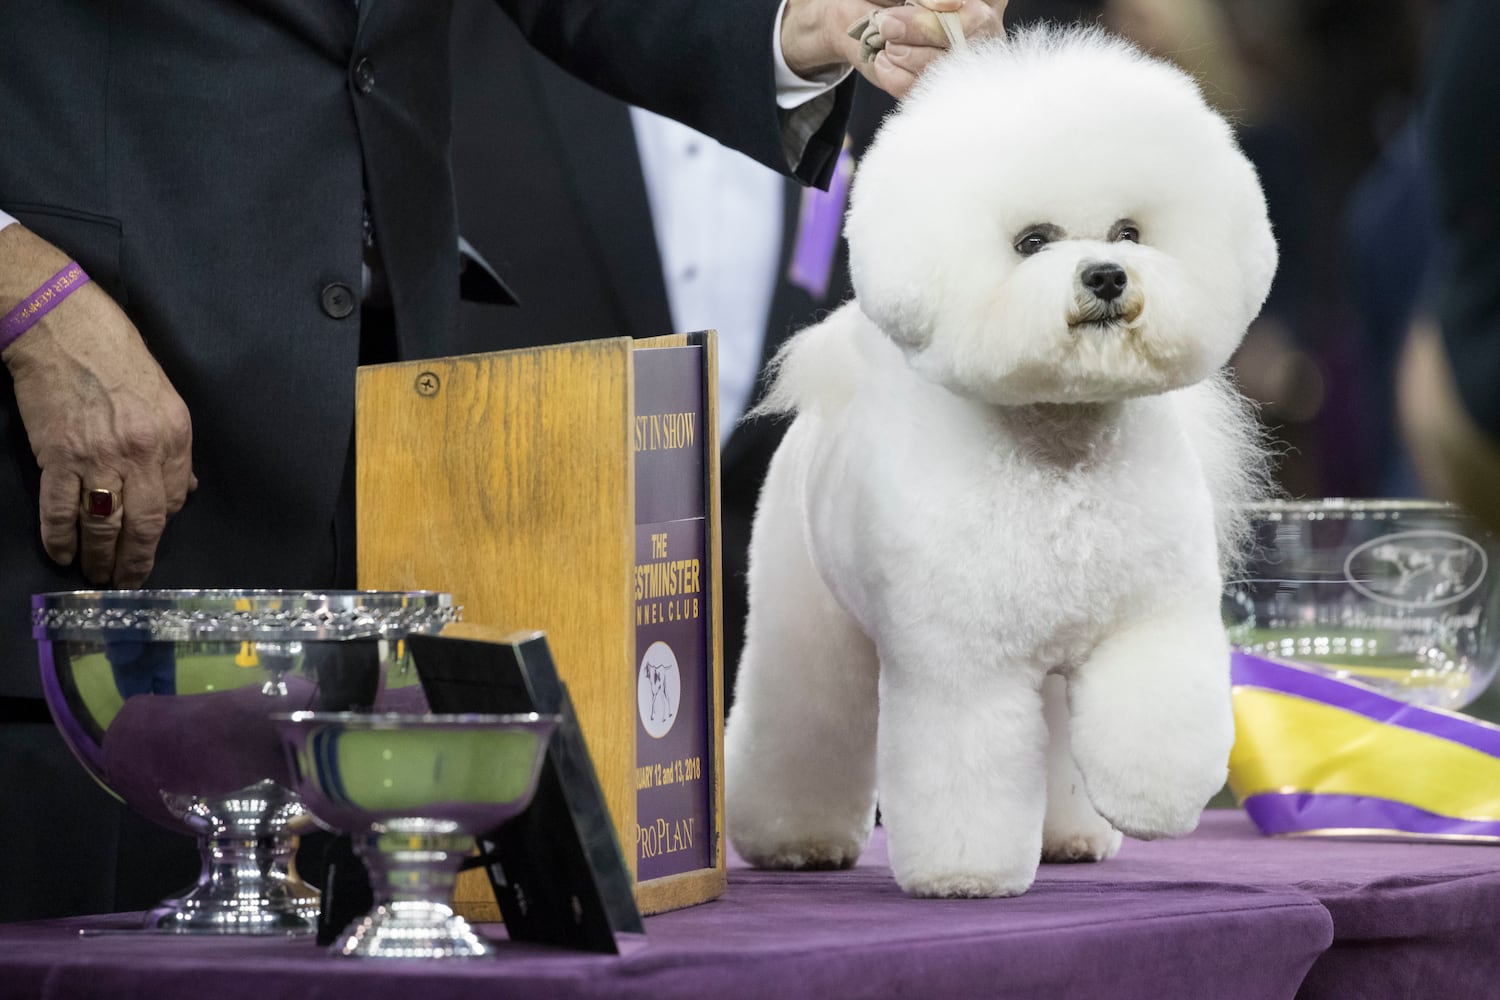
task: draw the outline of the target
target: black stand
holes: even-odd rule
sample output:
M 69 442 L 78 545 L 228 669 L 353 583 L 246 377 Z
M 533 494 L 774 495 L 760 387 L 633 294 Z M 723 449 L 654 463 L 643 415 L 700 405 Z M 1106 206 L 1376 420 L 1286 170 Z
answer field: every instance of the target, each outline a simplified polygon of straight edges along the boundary
M 526 811 L 478 841 L 510 939 L 616 953 L 615 933 L 645 933 L 630 878 L 583 735 L 543 634 L 529 633 L 501 643 L 416 635 L 407 639 L 432 712 L 501 714 L 532 711 L 563 716 L 550 744 L 535 798 Z

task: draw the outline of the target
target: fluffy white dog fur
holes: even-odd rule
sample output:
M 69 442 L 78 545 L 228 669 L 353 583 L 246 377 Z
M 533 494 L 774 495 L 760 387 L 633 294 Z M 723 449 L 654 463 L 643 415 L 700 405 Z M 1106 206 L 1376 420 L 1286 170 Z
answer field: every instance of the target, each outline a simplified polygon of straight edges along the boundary
M 1118 849 L 1121 833 L 1146 838 L 1187 834 L 1224 778 L 1232 737 L 1227 644 L 1218 613 L 1222 571 L 1239 529 L 1226 507 L 1258 480 L 1260 457 L 1252 415 L 1220 372 L 1266 297 L 1277 259 L 1262 192 L 1231 131 L 1183 73 L 1099 32 L 1037 30 L 946 57 L 887 122 L 857 172 L 846 227 L 857 299 L 795 337 L 783 352 L 767 409 L 797 414 L 768 474 L 753 529 L 747 642 L 726 737 L 728 829 L 739 853 L 760 867 L 819 868 L 852 865 L 869 835 L 879 797 L 895 878 L 908 893 L 925 896 L 1018 895 L 1033 883 L 1039 860 L 1104 860 Z

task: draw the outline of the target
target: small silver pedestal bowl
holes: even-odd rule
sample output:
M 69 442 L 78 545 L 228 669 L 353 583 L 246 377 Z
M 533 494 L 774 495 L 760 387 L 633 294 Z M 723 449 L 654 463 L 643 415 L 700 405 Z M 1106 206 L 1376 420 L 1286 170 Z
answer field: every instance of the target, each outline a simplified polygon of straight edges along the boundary
M 375 907 L 368 915 L 354 922 L 332 949 L 335 954 L 374 958 L 434 958 L 473 957 L 491 954 L 494 949 L 448 906 L 460 866 L 474 846 L 474 837 L 497 827 L 526 808 L 534 794 L 548 743 L 559 717 L 533 714 L 440 716 L 298 713 L 277 718 L 298 794 L 320 824 L 350 835 L 370 874 Z
M 1303 664 L 1338 678 L 1360 682 L 1398 700 L 1451 711 L 1467 705 L 1488 686 L 1500 665 L 1500 587 L 1492 586 L 1500 542 L 1459 507 L 1429 500 L 1326 500 L 1269 502 L 1249 507 L 1256 540 L 1244 574 L 1226 585 L 1222 612 L 1232 643 L 1249 653 Z
M 33 633 L 38 643 L 44 694 L 59 731 L 90 775 L 110 793 L 144 816 L 168 828 L 198 836 L 204 866 L 196 885 L 179 897 L 165 900 L 146 915 L 145 930 L 190 934 L 304 934 L 316 931 L 319 895 L 298 877 L 292 864 L 298 830 L 311 823 L 295 794 L 271 715 L 306 710 L 425 710 L 426 703 L 401 640 L 410 633 L 438 632 L 458 615 L 449 595 L 429 592 L 175 591 L 56 592 L 33 597 Z

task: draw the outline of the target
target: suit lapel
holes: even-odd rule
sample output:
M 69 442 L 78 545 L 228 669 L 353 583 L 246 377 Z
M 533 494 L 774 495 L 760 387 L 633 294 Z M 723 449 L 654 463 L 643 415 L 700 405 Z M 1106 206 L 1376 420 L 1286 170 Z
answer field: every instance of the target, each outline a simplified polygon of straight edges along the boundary
M 777 282 L 773 295 L 762 349 L 761 368 L 771 359 L 795 329 L 815 321 L 811 314 L 821 303 L 813 298 L 809 292 L 789 279 L 797 238 L 804 187 L 795 182 L 789 181 L 784 184 L 782 211 L 782 238 Z
M 777 284 L 774 290 L 763 340 L 756 384 L 749 405 L 754 406 L 764 394 L 766 365 L 792 334 L 820 318 L 824 304 L 815 300 L 805 289 L 789 280 L 788 275 L 795 248 L 803 187 L 790 179 L 783 184 L 782 236 Z M 725 469 L 732 468 L 748 450 L 756 447 L 766 433 L 779 433 L 777 422 L 764 418 L 737 427 L 726 443 L 720 460 Z
M 793 332 L 817 322 L 852 296 L 848 272 L 848 250 L 841 231 L 832 253 L 831 276 L 823 295 L 816 297 L 790 279 L 800 225 L 804 189 L 796 183 L 788 183 L 783 206 L 783 236 L 778 284 L 774 294 L 762 357 L 762 369 Z M 857 87 L 848 128 L 851 151 L 856 163 L 872 140 L 884 117 L 894 106 L 892 99 L 860 82 Z
M 570 78 L 537 57 L 532 68 L 563 152 L 562 160 L 600 273 L 606 275 L 610 296 L 625 326 L 614 334 L 643 337 L 673 332 L 649 203 L 627 107 Z

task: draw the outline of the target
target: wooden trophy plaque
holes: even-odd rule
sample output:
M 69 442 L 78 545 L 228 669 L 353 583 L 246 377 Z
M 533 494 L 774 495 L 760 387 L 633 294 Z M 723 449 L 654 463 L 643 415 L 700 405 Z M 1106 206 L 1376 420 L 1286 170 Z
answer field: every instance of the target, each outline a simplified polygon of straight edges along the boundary
M 376 589 L 434 589 L 454 593 L 466 626 L 542 630 L 572 699 L 643 913 L 663 912 L 716 898 L 724 889 L 720 539 L 715 336 L 710 332 L 640 340 L 621 338 L 360 368 L 357 381 L 356 422 L 359 586 Z M 469 919 L 492 920 L 499 914 L 489 882 L 478 869 L 461 877 L 454 903 Z

